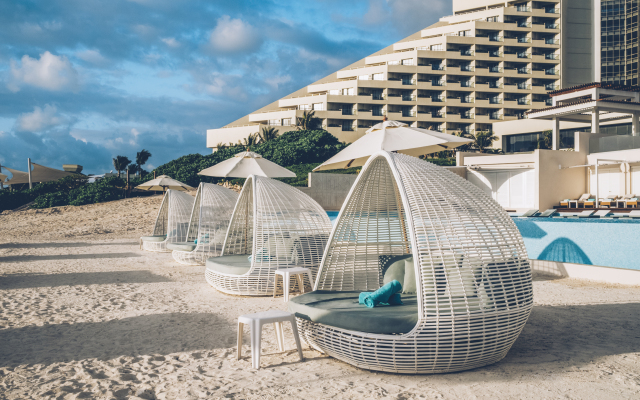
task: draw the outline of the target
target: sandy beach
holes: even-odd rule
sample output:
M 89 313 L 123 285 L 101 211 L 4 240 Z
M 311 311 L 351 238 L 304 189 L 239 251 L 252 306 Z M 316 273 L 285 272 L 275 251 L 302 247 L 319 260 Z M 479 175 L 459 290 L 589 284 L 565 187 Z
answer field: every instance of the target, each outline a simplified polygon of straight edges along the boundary
M 363 371 L 312 350 L 303 343 L 305 362 L 299 362 L 289 327 L 285 327 L 287 353 L 278 355 L 273 327 L 264 328 L 262 368 L 256 371 L 251 368 L 248 331 L 245 335 L 244 359 L 236 361 L 236 324 L 238 315 L 269 309 L 287 309 L 281 298 L 243 298 L 224 295 L 213 290 L 204 280 L 204 267 L 179 266 L 169 254 L 141 252 L 137 238 L 151 231 L 161 196 L 85 206 L 0 214 L 0 399 L 188 399 L 209 398 L 264 399 L 332 398 L 451 399 L 640 399 L 640 287 L 627 287 L 537 276 L 534 283 L 535 305 L 525 329 L 505 359 L 488 367 L 455 374 L 408 376 Z

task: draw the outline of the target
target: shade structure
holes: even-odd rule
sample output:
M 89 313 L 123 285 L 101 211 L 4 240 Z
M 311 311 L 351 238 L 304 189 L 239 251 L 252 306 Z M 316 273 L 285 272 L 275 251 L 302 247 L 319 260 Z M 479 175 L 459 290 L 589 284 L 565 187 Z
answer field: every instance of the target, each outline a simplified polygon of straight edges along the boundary
M 144 250 L 156 252 L 169 252 L 166 245 L 170 243 L 185 242 L 188 234 L 189 224 L 194 201 L 194 197 L 186 193 L 170 189 L 165 194 L 157 217 L 152 235 L 141 237 L 141 246 Z
M 390 269 L 383 268 L 390 258 L 404 258 L 404 286 L 409 289 L 413 282 L 416 299 L 414 305 L 407 304 L 389 309 L 400 316 L 409 307 L 414 322 L 403 331 L 390 334 L 373 333 L 341 327 L 344 323 L 323 324 L 304 314 L 296 313 L 301 335 L 313 347 L 331 356 L 364 369 L 411 374 L 454 372 L 483 366 L 502 360 L 518 337 L 530 314 L 533 300 L 531 268 L 521 235 L 511 218 L 494 200 L 473 184 L 445 169 L 407 155 L 381 152 L 372 156 L 361 171 L 340 212 L 319 270 L 314 293 L 297 296 L 293 301 L 301 301 L 306 296 L 332 296 L 337 300 L 349 292 L 373 291 L 381 287 Z M 340 321 L 341 310 L 332 309 L 334 321 Z M 373 313 L 364 316 L 370 325 L 375 323 Z
M 4 183 L 5 181 L 8 177 L 7 175 L 3 174 L 0 173 L 0 182 Z
M 58 170 L 40 165 L 32 162 L 33 168 L 31 172 L 31 179 L 32 183 L 48 182 L 58 180 L 68 176 L 76 175 L 74 173 Z M 5 182 L 5 184 L 9 185 L 29 183 L 29 173 L 27 172 L 17 170 L 3 166 L 3 168 L 12 173 L 12 178 Z
M 314 171 L 346 168 L 363 166 L 371 155 L 379 151 L 395 152 L 415 156 L 419 156 L 452 149 L 471 142 L 471 140 L 464 138 L 435 131 L 410 127 L 406 124 L 395 121 L 386 121 L 376 125 L 367 131 L 365 135 L 351 144 L 346 148 L 322 164 L 314 169 Z
M 137 189 L 151 191 L 165 191 L 169 189 L 179 191 L 185 191 L 196 190 L 192 187 L 174 179 L 166 175 L 161 175 L 161 176 L 137 186 L 134 188 Z
M 177 247 L 194 248 L 190 251 L 173 250 L 172 256 L 179 263 L 187 265 L 203 265 L 208 257 L 220 256 L 233 211 L 239 195 L 234 191 L 216 184 L 201 183 L 198 188 L 193 206 L 185 245 Z M 174 247 L 169 244 L 169 248 Z
M 264 158 L 255 152 L 248 151 L 239 153 L 231 158 L 199 172 L 199 175 L 218 177 L 241 178 L 246 178 L 252 175 L 273 178 L 287 178 L 296 177 L 295 173 Z
M 249 176 L 245 182 L 233 214 L 221 257 L 208 258 L 205 275 L 207 282 L 221 292 L 237 295 L 258 296 L 273 295 L 275 283 L 275 270 L 284 268 L 305 267 L 311 270 L 314 278 L 331 230 L 331 224 L 327 214 L 317 202 L 301 191 L 280 181 L 260 176 Z M 307 284 L 314 284 L 307 279 Z

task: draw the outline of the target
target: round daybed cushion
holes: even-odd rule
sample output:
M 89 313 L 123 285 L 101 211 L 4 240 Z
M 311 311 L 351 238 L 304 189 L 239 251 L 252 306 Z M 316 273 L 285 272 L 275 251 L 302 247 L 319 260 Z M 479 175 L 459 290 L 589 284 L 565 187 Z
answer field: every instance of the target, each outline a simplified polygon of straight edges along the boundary
M 402 295 L 403 306 L 381 306 L 369 308 L 358 303 L 359 292 L 315 291 L 292 298 L 288 303 L 288 309 L 299 318 L 330 326 L 354 331 L 379 334 L 400 334 L 410 332 L 418 322 L 418 305 L 416 296 Z
M 162 241 L 166 240 L 166 235 L 154 235 L 150 236 L 144 236 L 140 238 L 142 240 L 140 241 L 155 242 L 164 242 Z
M 179 242 L 177 243 L 168 243 L 167 245 L 167 249 L 170 250 L 189 252 L 194 251 L 197 245 L 193 242 Z
M 207 269 L 210 270 L 221 273 L 235 275 L 242 275 L 248 273 L 251 267 L 251 263 L 248 258 L 248 255 L 230 255 L 228 256 L 214 257 L 207 259 L 206 264 Z

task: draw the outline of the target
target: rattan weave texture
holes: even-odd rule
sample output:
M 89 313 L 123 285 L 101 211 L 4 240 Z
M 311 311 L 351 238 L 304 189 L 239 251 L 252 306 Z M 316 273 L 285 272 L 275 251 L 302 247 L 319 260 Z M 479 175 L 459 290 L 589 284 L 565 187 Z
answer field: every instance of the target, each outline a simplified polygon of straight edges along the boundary
M 142 241 L 142 249 L 155 252 L 171 252 L 167 248 L 167 243 L 185 242 L 187 237 L 189 222 L 194 201 L 194 197 L 184 192 L 173 190 L 167 190 L 163 199 L 155 224 L 153 235 L 166 235 L 166 239 L 161 242 Z
M 407 155 L 381 152 L 371 157 L 361 172 L 341 210 L 318 273 L 315 289 L 338 291 L 371 291 L 381 287 L 383 278 L 382 261 L 390 255 L 413 254 L 418 296 L 418 323 L 409 333 L 398 335 L 369 334 L 323 325 L 298 318 L 301 335 L 313 347 L 341 360 L 365 369 L 402 373 L 439 373 L 459 371 L 491 364 L 503 358 L 519 335 L 529 316 L 533 300 L 531 268 L 521 235 L 507 213 L 493 200 L 474 185 L 445 169 Z
M 280 181 L 260 176 L 250 176 L 245 182 L 233 214 L 223 249 L 222 255 L 252 255 L 251 268 L 245 275 L 236 275 L 226 274 L 207 268 L 205 275 L 207 282 L 219 291 L 230 294 L 260 296 L 273 294 L 276 269 L 291 267 L 305 267 L 311 269 L 314 279 L 331 231 L 331 224 L 327 214 L 317 202 L 301 191 Z M 312 287 L 314 282 L 305 282 Z
M 187 265 L 205 265 L 206 258 L 220 256 L 233 211 L 239 195 L 232 190 L 215 184 L 201 183 L 198 188 L 193 206 L 186 242 L 199 241 L 193 251 L 173 251 L 172 256 L 179 263 Z

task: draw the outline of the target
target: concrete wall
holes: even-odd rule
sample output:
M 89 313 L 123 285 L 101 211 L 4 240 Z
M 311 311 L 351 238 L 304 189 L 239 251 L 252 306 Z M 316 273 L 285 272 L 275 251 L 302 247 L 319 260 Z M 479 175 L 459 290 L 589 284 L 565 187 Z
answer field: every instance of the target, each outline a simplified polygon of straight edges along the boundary
M 599 77 L 595 77 L 597 57 L 600 51 L 593 51 L 596 43 L 594 22 L 596 23 L 594 16 L 594 0 L 566 0 L 561 3 L 561 58 L 562 62 L 561 79 L 561 86 L 565 88 L 581 84 L 599 81 Z
M 586 152 L 555 151 L 551 150 L 536 150 L 534 153 L 535 158 L 536 176 L 536 199 L 535 206 L 540 210 L 546 210 L 558 205 L 560 200 L 565 199 L 577 199 L 586 191 L 587 183 L 587 175 L 586 168 L 577 168 L 567 169 L 566 167 L 586 164 L 587 160 Z M 564 169 L 559 169 L 560 165 Z
M 326 211 L 339 211 L 356 179 L 358 175 L 320 173 L 309 173 L 309 187 L 305 188 L 298 188 L 318 202 Z

